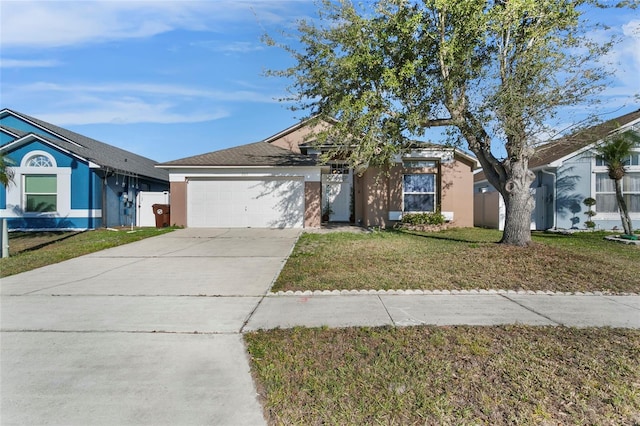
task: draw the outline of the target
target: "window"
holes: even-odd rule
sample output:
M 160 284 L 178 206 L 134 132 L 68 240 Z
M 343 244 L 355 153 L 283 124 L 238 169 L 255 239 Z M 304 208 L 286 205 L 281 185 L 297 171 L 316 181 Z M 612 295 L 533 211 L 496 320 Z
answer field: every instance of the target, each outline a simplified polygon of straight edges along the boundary
M 615 185 L 614 180 L 610 179 L 607 172 L 598 172 L 596 175 L 596 212 L 607 213 L 614 213 L 618 212 L 617 203 L 615 193 Z M 640 172 L 627 172 L 622 180 L 622 190 L 624 198 L 630 213 L 640 213 Z
M 349 174 L 349 168 L 347 164 L 341 163 L 334 163 L 330 164 L 330 173 L 333 174 Z
M 636 173 L 628 173 L 624 176 L 623 181 L 623 192 L 624 196 L 629 212 L 640 213 L 640 172 Z
M 26 163 L 27 168 L 28 167 L 53 167 L 53 165 L 51 161 L 47 156 L 43 155 L 35 155 L 28 159 Z
M 436 174 L 405 174 L 403 178 L 403 185 L 404 207 L 403 211 L 408 212 L 431 212 L 435 211 L 435 192 Z
M 634 151 L 624 162 L 625 166 L 636 166 L 640 165 L 640 153 L 635 153 Z M 601 156 L 597 156 L 596 159 L 596 166 L 601 167 L 606 166 L 606 164 Z
M 408 168 L 433 168 L 437 165 L 436 161 L 432 160 L 407 160 L 403 161 L 403 167 Z
M 24 175 L 24 194 L 25 200 L 24 204 L 26 212 L 52 212 L 57 210 L 57 175 Z

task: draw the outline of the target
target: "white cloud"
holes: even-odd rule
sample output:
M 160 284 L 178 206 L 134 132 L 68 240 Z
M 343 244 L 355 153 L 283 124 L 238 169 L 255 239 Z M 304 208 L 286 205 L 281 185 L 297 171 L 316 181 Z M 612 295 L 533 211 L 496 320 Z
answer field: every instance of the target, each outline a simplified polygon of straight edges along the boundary
M 622 78 L 630 83 L 635 83 L 635 87 L 637 91 L 640 91 L 640 19 L 635 19 L 622 26 L 623 33 L 625 37 L 618 49 L 620 61 L 625 63 L 624 75 L 620 77 Z
M 620 43 L 616 44 L 606 59 L 614 67 L 613 77 L 609 85 L 601 95 L 602 103 L 599 109 L 610 110 L 616 110 L 636 104 L 638 99 L 636 97 L 640 92 L 640 20 L 636 19 L 632 19 L 620 27 L 619 32 L 621 39 Z
M 22 96 L 30 93 L 39 94 L 43 97 L 59 97 L 62 92 L 65 96 L 78 97 L 89 97 L 98 99 L 111 96 L 148 96 L 157 97 L 201 99 L 224 102 L 244 102 L 267 103 L 277 102 L 276 95 L 271 96 L 251 90 L 239 90 L 233 91 L 215 90 L 178 85 L 151 84 L 141 83 L 107 83 L 73 84 L 61 84 L 45 82 L 38 82 L 12 87 L 7 96 L 16 93 Z
M 193 46 L 200 47 L 216 52 L 233 53 L 245 53 L 259 51 L 264 49 L 264 45 L 259 43 L 237 41 L 235 42 L 225 42 L 214 40 L 207 41 L 201 41 L 192 43 Z
M 304 4 L 304 1 L 249 1 L 227 0 L 203 1 L 148 1 L 0 1 L 0 42 L 3 47 L 59 47 L 115 40 L 149 37 L 177 29 L 221 31 L 223 26 L 234 22 L 251 21 L 256 25 L 268 24 L 291 19 L 291 15 L 283 12 L 296 3 Z
M 131 7 L 124 7 L 129 3 L 123 2 L 2 2 L 2 47 L 47 47 L 64 46 L 89 42 L 152 36 L 172 29 L 165 19 L 159 19 L 148 13 L 142 14 L 135 14 Z
M 0 59 L 0 68 L 45 68 L 56 67 L 62 64 L 59 61 L 55 60 L 21 59 Z
M 123 99 L 103 102 L 86 109 L 80 109 L 54 112 L 50 113 L 40 113 L 36 116 L 45 121 L 51 122 L 61 126 L 95 124 L 160 123 L 164 124 L 179 123 L 191 123 L 211 121 L 226 117 L 230 114 L 221 108 L 206 112 L 175 112 L 175 105 L 168 103 L 149 103 L 136 99 Z
M 268 103 L 276 103 L 275 97 L 249 90 L 212 90 L 189 86 L 118 82 L 108 83 L 61 84 L 46 82 L 37 82 L 3 88 L 3 103 L 17 107 L 26 102 L 30 105 L 46 105 L 46 110 L 31 113 L 44 120 L 61 125 L 142 123 L 190 123 L 211 121 L 230 116 L 227 104 Z

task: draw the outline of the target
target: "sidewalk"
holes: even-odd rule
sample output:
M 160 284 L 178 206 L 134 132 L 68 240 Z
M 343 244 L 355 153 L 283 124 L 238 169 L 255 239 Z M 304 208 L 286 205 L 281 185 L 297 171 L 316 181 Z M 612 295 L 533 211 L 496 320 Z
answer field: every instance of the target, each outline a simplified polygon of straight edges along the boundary
M 294 230 L 233 229 L 185 229 L 77 258 L 2 279 L 0 287 L 0 362 L 2 424 L 128 425 L 147 424 L 210 424 L 236 426 L 266 424 L 251 375 L 242 333 L 252 330 L 300 326 L 317 327 L 441 325 L 469 324 L 485 326 L 503 324 L 630 327 L 640 328 L 640 295 L 617 296 L 597 294 L 522 294 L 510 291 L 431 291 L 355 291 L 267 293 L 300 235 Z
M 553 325 L 576 327 L 607 327 L 640 328 L 640 295 L 614 296 L 610 295 L 527 294 L 512 292 L 494 292 L 483 294 L 473 294 L 468 292 L 461 294 L 415 294 L 390 294 L 383 292 L 372 294 L 352 292 L 325 294 L 297 293 L 299 294 L 269 294 L 261 302 L 248 320 L 242 331 L 302 326 L 313 327 L 392 326 L 431 325 L 467 325 L 486 326 L 508 324 Z

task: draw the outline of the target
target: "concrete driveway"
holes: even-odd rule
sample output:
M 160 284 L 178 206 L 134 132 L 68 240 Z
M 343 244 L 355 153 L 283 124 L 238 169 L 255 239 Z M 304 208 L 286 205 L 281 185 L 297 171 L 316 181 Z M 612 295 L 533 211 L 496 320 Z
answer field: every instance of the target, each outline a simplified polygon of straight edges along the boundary
M 233 229 L 185 229 L 2 279 L 0 304 L 1 334 L 0 380 L 2 399 L 0 418 L 2 424 L 118 425 L 137 424 L 181 424 L 249 425 L 264 424 L 261 408 L 257 400 L 240 331 L 273 282 L 301 232 L 295 230 Z

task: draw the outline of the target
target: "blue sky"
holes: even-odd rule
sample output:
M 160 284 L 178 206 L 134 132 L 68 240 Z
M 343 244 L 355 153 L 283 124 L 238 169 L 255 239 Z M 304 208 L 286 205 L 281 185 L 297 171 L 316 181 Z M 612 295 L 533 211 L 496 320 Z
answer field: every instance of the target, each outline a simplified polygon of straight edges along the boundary
M 0 1 L 0 106 L 13 109 L 162 162 L 261 140 L 296 123 L 301 114 L 292 112 L 276 99 L 286 95 L 287 80 L 262 76 L 264 69 L 279 69 L 291 64 L 289 55 L 277 48 L 268 48 L 260 42 L 261 34 L 293 30 L 298 19 L 315 17 L 316 7 L 312 0 L 114 1 Z M 622 40 L 608 59 L 616 64 L 616 73 L 598 110 L 609 114 L 606 119 L 637 109 L 633 95 L 640 92 L 640 17 L 637 11 L 612 10 L 598 14 Z M 580 106 L 575 108 L 577 118 L 588 108 Z M 570 121 L 556 123 L 561 127 Z

